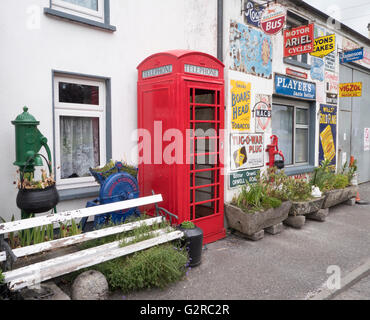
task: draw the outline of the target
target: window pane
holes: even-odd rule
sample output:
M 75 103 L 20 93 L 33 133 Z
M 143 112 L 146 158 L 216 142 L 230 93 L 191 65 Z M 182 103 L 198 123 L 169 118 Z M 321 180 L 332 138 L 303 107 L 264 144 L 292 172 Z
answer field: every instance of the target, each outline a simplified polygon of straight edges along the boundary
M 72 178 L 85 177 L 90 175 L 89 170 L 90 167 L 96 167 L 100 165 L 99 123 L 99 118 L 78 117 L 60 116 L 60 123 L 61 169 L 61 179 Z
M 308 162 L 308 129 L 296 129 L 296 146 L 295 144 L 296 150 L 295 161 L 298 162 Z
M 63 0 L 63 1 L 76 5 L 84 7 L 89 9 L 98 11 L 98 0 Z
M 308 125 L 308 111 L 307 109 L 303 109 L 297 108 L 296 111 L 296 123 L 299 124 L 304 125 Z
M 272 133 L 276 135 L 279 140 L 278 144 L 279 150 L 281 150 L 284 156 L 286 165 L 294 163 L 292 158 L 293 150 L 293 107 L 278 105 L 273 105 L 272 112 Z M 275 158 L 278 159 L 278 156 Z
M 59 82 L 59 102 L 67 103 L 82 104 L 99 105 L 99 87 L 97 86 L 84 85 L 72 83 Z
M 209 90 L 199 89 L 195 89 L 195 103 L 210 104 L 215 104 L 215 91 Z

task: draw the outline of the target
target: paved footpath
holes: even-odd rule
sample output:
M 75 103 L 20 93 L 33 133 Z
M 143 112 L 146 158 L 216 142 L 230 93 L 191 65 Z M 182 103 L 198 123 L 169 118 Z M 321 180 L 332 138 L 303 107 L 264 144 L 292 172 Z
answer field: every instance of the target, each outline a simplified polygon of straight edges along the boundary
M 331 274 L 327 272 L 329 266 L 339 266 L 342 278 L 355 274 L 369 262 L 370 256 L 370 205 L 360 205 L 350 206 L 341 204 L 331 209 L 325 222 L 312 221 L 308 220 L 301 230 L 285 227 L 283 232 L 277 235 L 265 234 L 264 239 L 256 242 L 249 241 L 230 234 L 224 239 L 208 245 L 203 252 L 202 263 L 199 267 L 192 269 L 186 278 L 164 290 L 148 290 L 124 296 L 119 292 L 115 292 L 110 299 L 146 300 L 151 299 L 156 300 L 199 299 L 221 300 L 236 299 L 276 299 L 280 300 L 293 299 L 311 299 L 318 296 L 325 289 L 325 285 Z M 369 298 L 369 290 L 370 278 L 366 276 L 362 281 L 338 295 L 336 299 L 345 299 L 360 292 L 361 297 Z M 361 200 L 370 200 L 370 183 L 360 185 L 360 192 Z
M 351 287 L 346 290 L 335 297 L 331 300 L 370 300 L 370 276 L 368 276 L 358 282 Z

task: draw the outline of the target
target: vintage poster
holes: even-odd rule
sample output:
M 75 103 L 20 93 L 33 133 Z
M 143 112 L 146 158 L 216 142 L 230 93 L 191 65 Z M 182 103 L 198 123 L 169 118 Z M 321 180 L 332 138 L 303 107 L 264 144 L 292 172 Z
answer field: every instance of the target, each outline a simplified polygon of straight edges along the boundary
M 369 151 L 370 149 L 370 136 L 369 138 L 370 132 L 370 128 L 364 128 L 364 151 Z
M 272 79 L 272 44 L 270 36 L 265 34 L 259 30 L 247 26 L 243 24 L 232 21 L 230 27 L 230 55 L 231 57 L 230 70 L 233 70 L 269 79 Z
M 348 63 L 349 62 L 353 62 L 358 60 L 362 60 L 364 57 L 364 48 L 360 48 L 351 50 L 348 51 L 340 52 L 340 54 L 339 58 L 340 64 Z
M 331 165 L 336 165 L 336 139 L 337 117 L 337 108 L 334 106 L 322 104 L 320 106 L 320 117 L 319 134 L 320 138 L 319 149 L 319 163 L 324 160 L 329 160 Z
M 272 113 L 271 108 L 271 96 L 269 95 L 257 94 L 255 98 L 256 103 L 254 107 L 255 125 L 255 131 L 259 133 L 262 133 L 269 130 L 271 127 L 271 117 Z
M 245 131 L 250 131 L 251 113 L 251 105 L 250 107 L 251 99 L 251 83 L 247 83 L 242 81 L 230 80 L 231 90 L 231 126 L 232 130 Z
M 361 97 L 362 95 L 362 82 L 356 82 L 354 83 L 343 83 L 339 84 L 339 97 Z
M 231 173 L 229 177 L 230 177 L 229 182 L 229 187 L 230 189 L 242 186 L 247 184 L 248 183 L 252 184 L 257 182 L 260 175 L 260 170 L 258 169 L 254 169 L 256 170 L 246 170 L 234 172 Z
M 288 29 L 284 30 L 284 57 L 299 55 L 312 52 L 314 48 L 314 24 L 308 24 L 310 25 L 300 26 L 296 28 Z
M 336 52 L 331 52 L 326 56 L 324 57 L 325 65 L 325 70 L 330 72 L 335 73 L 336 58 L 335 53 Z
M 326 90 L 328 93 L 332 93 L 337 94 L 339 90 L 339 77 L 338 75 L 331 72 L 329 72 L 325 71 L 325 78 L 326 86 Z
M 264 165 L 264 143 L 263 134 L 254 134 L 236 133 L 230 135 L 230 171 L 236 171 L 246 169 L 261 167 Z
M 324 81 L 324 62 L 321 58 L 313 57 L 311 59 L 311 68 L 310 72 L 312 80 Z

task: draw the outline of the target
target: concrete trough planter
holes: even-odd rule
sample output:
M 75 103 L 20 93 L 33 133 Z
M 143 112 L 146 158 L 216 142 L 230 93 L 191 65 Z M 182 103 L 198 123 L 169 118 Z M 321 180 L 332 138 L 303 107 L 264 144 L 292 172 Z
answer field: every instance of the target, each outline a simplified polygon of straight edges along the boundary
M 336 205 L 347 201 L 355 197 L 358 191 L 358 186 L 350 186 L 343 189 L 336 189 L 329 191 L 325 192 L 325 200 L 322 206 L 323 209 L 326 209 Z
M 317 220 L 315 218 L 321 209 L 323 204 L 325 200 L 324 196 L 312 199 L 311 200 L 298 202 L 294 201 L 292 203 L 291 209 L 290 209 L 288 218 L 284 222 L 284 224 L 298 229 L 302 227 L 305 223 L 306 218 L 311 219 Z M 322 220 L 323 221 L 326 219 Z
M 225 214 L 229 227 L 237 231 L 238 234 L 248 239 L 255 241 L 262 239 L 265 231 L 271 234 L 275 234 L 279 233 L 283 230 L 283 226 L 282 222 L 288 217 L 289 211 L 292 205 L 290 201 L 286 201 L 278 208 L 252 213 L 244 212 L 243 210 L 233 205 L 226 203 L 225 206 Z

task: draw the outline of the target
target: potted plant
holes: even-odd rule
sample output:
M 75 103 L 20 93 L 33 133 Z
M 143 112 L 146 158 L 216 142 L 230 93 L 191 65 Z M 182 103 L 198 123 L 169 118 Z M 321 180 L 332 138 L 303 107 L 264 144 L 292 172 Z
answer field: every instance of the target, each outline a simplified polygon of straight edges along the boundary
M 312 185 L 320 188 L 323 193 L 325 197 L 322 207 L 324 209 L 331 207 L 355 197 L 358 190 L 357 186 L 351 184 L 352 179 L 356 171 L 357 167 L 355 162 L 348 167 L 345 165 L 342 171 L 336 174 L 330 166 L 330 162 L 327 160 L 321 162 L 321 165 L 315 169 L 311 182 Z
M 50 170 L 50 176 L 48 177 L 45 171 L 41 168 L 41 180 L 34 180 L 34 172 L 25 173 L 21 172 L 20 176 L 20 180 L 18 182 L 18 193 L 16 201 L 18 208 L 19 208 L 29 215 L 39 213 L 46 212 L 50 210 L 56 206 L 59 201 L 59 195 L 56 186 L 55 181 Z
M 184 244 L 188 250 L 189 256 L 190 261 L 188 266 L 193 267 L 200 265 L 201 261 L 203 242 L 203 231 L 192 222 L 190 221 L 183 221 L 177 228 L 182 231 L 185 236 Z
M 289 217 L 283 223 L 295 228 L 301 228 L 305 223 L 306 218 L 312 218 L 320 210 L 325 199 L 325 197 L 320 195 L 322 194 L 320 192 L 318 196 L 313 196 L 313 191 L 312 187 L 310 183 L 304 179 L 296 179 L 292 177 L 287 177 L 282 182 L 284 186 L 284 191 L 286 192 L 286 196 L 292 203 L 289 213 Z
M 262 239 L 264 235 L 264 228 L 268 232 L 274 234 L 282 231 L 282 223 L 288 216 L 291 206 L 291 202 L 287 199 L 283 198 L 279 199 L 284 193 L 280 188 L 277 181 L 272 183 L 268 177 L 264 179 L 258 179 L 257 183 L 244 186 L 239 194 L 233 198 L 232 203 L 225 203 L 225 213 L 229 227 L 235 230 L 245 238 L 256 241 Z

